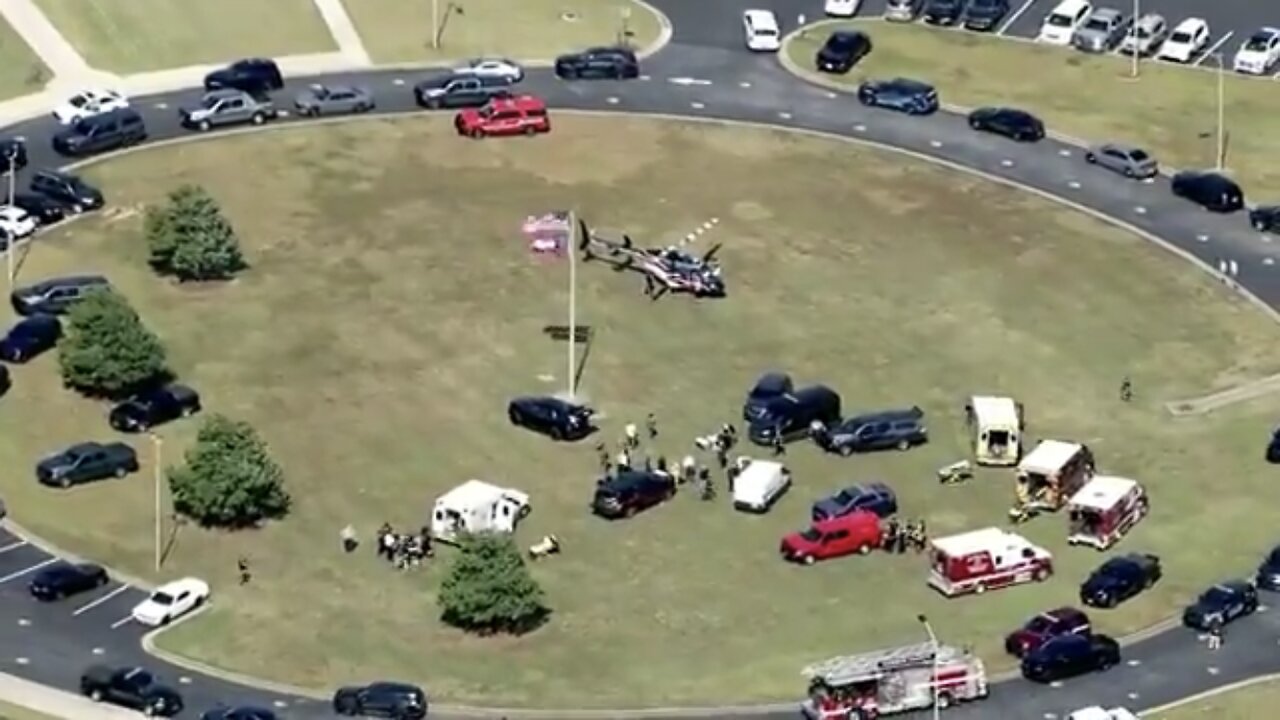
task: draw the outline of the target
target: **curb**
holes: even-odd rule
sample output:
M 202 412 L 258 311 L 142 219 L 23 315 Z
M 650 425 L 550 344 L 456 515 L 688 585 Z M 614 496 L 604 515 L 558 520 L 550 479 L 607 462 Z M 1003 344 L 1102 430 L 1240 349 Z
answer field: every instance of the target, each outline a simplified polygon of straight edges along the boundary
M 1139 716 L 1145 718 L 1153 717 L 1177 708 L 1197 703 L 1207 699 L 1231 692 L 1248 688 L 1257 685 L 1280 681 L 1280 673 L 1258 676 L 1245 680 L 1225 685 L 1186 697 L 1176 701 L 1142 711 Z
M 732 120 L 707 117 L 614 110 L 562 110 L 556 112 L 586 117 L 616 117 L 620 115 L 687 123 L 691 122 L 795 133 L 908 157 L 1028 193 L 1087 215 L 1149 241 L 1215 276 L 1217 272 L 1195 256 L 1134 225 L 1061 196 L 984 171 L 917 151 L 883 144 L 867 139 L 761 121 Z M 485 708 L 463 705 L 434 704 L 439 713 L 462 717 L 485 718 L 505 717 L 532 720 L 643 720 L 647 718 L 702 718 L 727 714 L 750 716 L 792 711 L 797 704 L 791 702 L 736 706 L 623 709 L 555 709 Z M 232 683 L 280 694 L 327 701 L 330 696 L 322 690 L 299 687 L 252 677 L 202 663 L 157 647 L 155 641 L 164 632 L 195 617 L 209 608 L 208 604 L 196 612 L 188 615 L 166 628 L 159 628 L 146 634 L 141 642 L 144 651 L 174 666 Z M 144 151 L 244 134 L 309 128 L 317 125 L 396 120 L 435 114 L 421 109 L 372 115 L 325 118 L 301 124 L 293 123 L 240 128 L 209 134 L 194 134 L 128 148 L 68 164 L 66 168 L 78 168 Z M 1178 617 L 1172 617 L 1136 631 L 1120 639 L 1122 646 L 1135 644 L 1179 625 Z M 1280 324 L 1280 315 L 1243 288 L 1235 287 L 1236 291 L 1264 309 Z M 991 685 L 1005 682 L 1020 676 L 1015 669 L 991 676 Z M 6 521 L 21 536 L 28 538 L 17 524 Z M 57 549 L 51 544 L 39 541 L 41 548 Z

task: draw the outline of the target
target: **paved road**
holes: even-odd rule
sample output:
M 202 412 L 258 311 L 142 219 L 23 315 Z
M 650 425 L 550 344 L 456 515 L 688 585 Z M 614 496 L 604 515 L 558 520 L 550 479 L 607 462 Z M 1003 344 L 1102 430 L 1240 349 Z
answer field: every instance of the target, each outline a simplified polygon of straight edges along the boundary
M 887 144 L 944 162 L 971 167 L 1044 193 L 1062 197 L 1157 236 L 1210 265 L 1226 259 L 1239 263 L 1238 281 L 1269 304 L 1280 306 L 1280 269 L 1273 264 L 1277 254 L 1269 239 L 1251 230 L 1241 216 L 1213 216 L 1171 197 L 1164 178 L 1145 183 L 1130 182 L 1083 164 L 1080 148 L 1050 139 L 1031 147 L 968 131 L 963 119 L 946 114 L 908 119 L 865 108 L 848 97 L 801 83 L 782 71 L 771 58 L 742 51 L 736 16 L 744 6 L 774 6 L 781 13 L 782 0 L 702 0 L 696 3 L 661 0 L 675 27 L 672 45 L 645 64 L 643 79 L 627 82 L 563 83 L 541 71 L 531 72 L 525 88 L 545 97 L 554 108 L 680 115 L 786 125 Z M 187 671 L 146 656 L 138 643 L 144 631 L 124 619 L 141 591 L 114 584 L 93 595 L 67 603 L 40 606 L 26 596 L 24 579 L 52 558 L 8 533 L 0 533 L 0 671 L 73 690 L 81 668 L 95 662 L 148 665 L 183 691 L 195 712 L 224 701 L 275 706 L 288 718 L 330 718 L 323 702 L 253 689 Z M 1109 672 L 1046 688 L 1015 680 L 997 684 L 986 702 L 949 711 L 951 718 L 1055 718 L 1080 706 L 1100 702 L 1147 708 L 1258 674 L 1280 672 L 1280 612 L 1263 612 L 1232 628 L 1226 650 L 1212 655 L 1191 632 L 1175 629 L 1134 644 L 1126 650 L 1126 664 Z M 288 97 L 309 82 L 354 82 L 370 88 L 379 99 L 379 113 L 416 112 L 409 90 L 418 75 L 399 71 L 373 71 L 354 75 L 292 80 L 281 97 Z M 199 97 L 195 90 L 135 99 L 154 140 L 185 135 L 176 122 L 176 107 Z M 5 131 L 28 138 L 32 168 L 62 164 L 47 150 L 51 124 L 43 119 L 22 123 Z M 793 718 L 794 710 L 708 712 L 707 718 L 759 717 Z M 465 709 L 438 707 L 441 718 L 474 715 Z M 692 78 L 696 84 L 673 84 L 672 78 Z M 1074 595 L 1073 588 L 1063 587 L 1065 602 Z M 286 116 L 280 123 L 294 124 L 300 119 Z M 20 520 L 21 507 L 10 509 Z M 797 696 L 804 690 L 797 676 Z

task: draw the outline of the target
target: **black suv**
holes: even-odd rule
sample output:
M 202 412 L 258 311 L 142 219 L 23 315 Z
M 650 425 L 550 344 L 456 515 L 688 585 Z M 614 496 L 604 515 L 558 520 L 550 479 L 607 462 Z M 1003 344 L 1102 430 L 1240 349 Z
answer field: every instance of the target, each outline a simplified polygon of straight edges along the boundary
M 1080 589 L 1080 599 L 1085 605 L 1101 608 L 1111 608 L 1153 586 L 1162 578 L 1162 564 L 1156 555 L 1131 553 L 1109 559 L 1087 577 Z
M 826 386 L 814 385 L 773 399 L 766 404 L 763 412 L 748 424 L 747 434 L 750 440 L 760 445 L 773 445 L 779 437 L 785 442 L 808 436 L 816 422 L 828 427 L 839 422 L 841 413 L 841 402 L 838 394 Z
M 30 191 L 44 195 L 64 204 L 77 213 L 101 208 L 105 201 L 103 193 L 76 175 L 50 170 L 42 170 L 33 175 L 30 182 Z
M 147 132 L 141 116 L 133 109 L 123 108 L 117 110 L 81 119 L 69 127 L 55 134 L 52 140 L 53 149 L 60 154 L 70 156 L 83 156 L 112 150 L 142 142 L 147 138 Z
M 420 720 L 426 717 L 428 706 L 426 695 L 422 689 L 409 684 L 392 682 L 378 682 L 362 687 L 343 687 L 336 691 L 332 702 L 334 710 L 340 715 L 349 716 L 388 718 L 395 720 Z
M 917 406 L 906 409 L 898 409 L 860 415 L 847 419 L 832 427 L 828 427 L 813 433 L 814 440 L 824 450 L 848 456 L 858 452 L 888 449 L 906 450 L 912 447 L 926 443 L 928 439 L 923 410 Z
M 1032 114 L 1018 109 L 997 107 L 984 107 L 972 111 L 967 118 L 972 130 L 1000 135 L 1019 142 L 1035 142 L 1044 138 L 1046 134 L 1043 122 Z
M 1204 592 L 1189 606 L 1183 612 L 1183 623 L 1186 627 L 1202 631 L 1208 630 L 1215 625 L 1220 627 L 1241 618 L 1252 614 L 1258 610 L 1259 600 L 1256 587 L 1248 581 L 1234 580 L 1215 585 Z
M 16 138 L 0 138 L 0 173 L 7 174 L 12 170 L 22 170 L 28 163 L 27 151 L 24 140 Z
M 92 666 L 82 676 L 80 682 L 81 693 L 98 702 L 107 702 L 141 711 L 149 717 L 171 717 L 180 713 L 184 706 L 181 696 L 174 690 L 162 684 L 148 671 L 139 667 L 116 669 L 100 666 Z
M 746 396 L 743 409 L 743 418 L 749 423 L 764 414 L 769 403 L 776 399 L 793 392 L 794 388 L 792 379 L 788 374 L 780 372 L 768 372 L 761 376 Z
M 138 459 L 132 447 L 123 443 L 100 444 L 93 441 L 74 445 L 61 452 L 42 459 L 36 466 L 36 477 L 40 483 L 47 486 L 67 488 L 73 485 L 111 477 L 121 478 L 139 469 Z
M 511 423 L 548 436 L 556 440 L 578 440 L 591 434 L 595 429 L 591 421 L 594 411 L 588 407 L 571 403 L 554 397 L 544 396 L 520 397 L 512 400 L 508 407 L 508 416 Z
M 236 89 L 257 96 L 283 88 L 284 84 L 278 65 L 273 60 L 261 58 L 252 58 L 237 61 L 223 68 L 210 73 L 204 79 L 204 87 L 206 91 L 225 89 Z
M 815 56 L 815 64 L 818 71 L 839 74 L 848 73 L 861 59 L 871 52 L 873 46 L 869 37 L 864 33 L 856 31 L 838 31 L 831 34 Z
M 929 0 L 924 10 L 923 18 L 926 23 L 938 25 L 952 25 L 958 22 L 966 10 L 966 0 Z
M 33 315 L 17 322 L 0 341 L 0 360 L 13 363 L 24 363 L 54 347 L 61 336 L 61 324 L 57 317 L 49 315 Z
M 200 411 L 201 407 L 200 397 L 195 390 L 181 384 L 170 384 L 143 392 L 113 408 L 109 414 L 109 425 L 120 432 L 144 432 L 153 427 L 181 417 L 186 417 Z
M 631 49 L 620 47 L 598 47 L 588 49 L 581 52 L 562 55 L 556 58 L 554 65 L 556 77 L 566 79 L 631 79 L 639 76 L 639 60 Z
M 995 29 L 1008 13 L 1010 9 L 1008 0 L 972 0 L 964 14 L 964 27 L 969 30 L 980 31 L 990 31 Z
M 1047 683 L 1091 672 L 1106 670 L 1120 663 L 1120 646 L 1113 638 L 1100 634 L 1069 634 L 1055 637 L 1022 657 L 1021 670 L 1024 677 L 1034 682 Z
M 428 78 L 418 83 L 414 88 L 416 101 L 420 106 L 433 109 L 469 107 L 481 107 L 494 98 L 503 98 L 512 96 L 510 80 L 502 77 L 478 76 L 468 73 L 456 73 Z
M 32 285 L 16 289 L 11 294 L 11 305 L 18 314 L 25 316 L 40 314 L 60 315 L 68 311 L 73 304 L 92 292 L 111 289 L 108 280 L 101 276 L 73 276 L 49 279 Z
M 47 226 L 59 222 L 65 218 L 70 209 L 66 204 L 45 195 L 28 192 L 15 193 L 13 205 L 29 213 L 40 225 Z
M 615 519 L 632 516 L 637 512 L 659 504 L 673 497 L 676 492 L 674 478 L 668 474 L 654 472 L 622 471 L 613 476 L 604 478 L 598 481 L 591 508 L 595 514 L 608 519 Z
M 1182 171 L 1175 175 L 1171 182 L 1171 189 L 1174 195 L 1191 201 L 1210 211 L 1222 213 L 1230 213 L 1244 208 L 1244 195 L 1239 185 L 1229 178 L 1216 172 L 1200 171 Z

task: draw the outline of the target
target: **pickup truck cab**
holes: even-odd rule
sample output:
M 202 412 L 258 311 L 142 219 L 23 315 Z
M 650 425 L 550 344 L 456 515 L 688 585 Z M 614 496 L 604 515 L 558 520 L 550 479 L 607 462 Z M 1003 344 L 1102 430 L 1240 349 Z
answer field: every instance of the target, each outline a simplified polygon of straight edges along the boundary
M 480 75 L 468 72 L 459 72 L 428 78 L 415 85 L 415 98 L 420 106 L 432 109 L 475 107 L 481 107 L 496 98 L 511 98 L 511 79 L 507 77 Z
M 183 108 L 179 111 L 181 122 L 184 127 L 205 131 L 218 127 L 250 123 L 260 125 L 278 116 L 271 101 L 257 99 L 242 90 L 212 90 L 204 95 L 198 105 Z

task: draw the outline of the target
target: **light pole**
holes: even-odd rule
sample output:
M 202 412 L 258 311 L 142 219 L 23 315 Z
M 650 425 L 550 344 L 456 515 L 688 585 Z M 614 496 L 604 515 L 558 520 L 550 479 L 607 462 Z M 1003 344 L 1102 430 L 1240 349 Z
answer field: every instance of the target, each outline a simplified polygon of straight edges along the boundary
M 939 655 L 939 644 L 935 633 L 926 615 L 920 614 L 916 617 L 927 633 L 932 650 L 932 679 L 931 683 L 933 691 L 932 713 L 934 720 L 940 720 L 941 708 L 939 702 L 938 671 Z
M 1217 82 L 1217 120 L 1216 143 L 1216 169 L 1221 172 L 1225 167 L 1226 146 L 1225 107 L 1225 87 L 1226 69 L 1224 55 L 1216 52 L 1213 56 L 1218 65 Z
M 154 513 L 154 566 L 157 573 L 161 570 L 162 560 L 162 547 L 163 543 L 162 536 L 163 525 L 162 504 L 162 440 L 158 434 L 153 432 L 148 435 L 153 443 L 154 497 L 155 504 Z
M 15 201 L 16 188 L 17 156 L 17 151 L 16 147 L 11 146 L 6 158 L 8 164 L 7 205 L 12 207 Z M 16 238 L 11 235 L 5 238 L 6 246 L 6 255 L 8 286 L 9 292 L 13 290 L 15 275 L 15 262 L 14 257 Z
M 1131 22 L 1131 31 L 1130 33 L 1132 41 L 1131 52 L 1131 77 L 1135 79 L 1139 77 L 1140 69 L 1140 49 L 1138 33 L 1138 21 L 1140 17 L 1140 0 L 1134 0 L 1133 7 L 1133 14 Z

